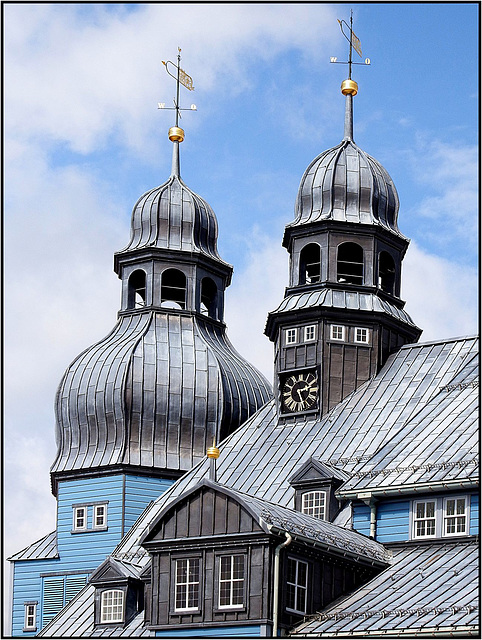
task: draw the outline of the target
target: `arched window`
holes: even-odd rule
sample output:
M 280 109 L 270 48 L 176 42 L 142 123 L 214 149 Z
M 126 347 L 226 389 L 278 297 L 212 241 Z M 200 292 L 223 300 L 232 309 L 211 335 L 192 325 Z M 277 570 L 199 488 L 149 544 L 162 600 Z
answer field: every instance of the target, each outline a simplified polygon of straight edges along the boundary
M 124 616 L 124 592 L 121 590 L 108 590 L 102 592 L 101 601 L 101 623 L 106 623 L 123 622 Z
M 136 270 L 129 276 L 128 285 L 128 309 L 134 309 L 143 307 L 146 303 L 146 273 L 142 270 Z
M 341 283 L 356 284 L 363 284 L 363 250 L 361 246 L 355 243 L 347 242 L 338 246 L 337 267 L 337 282 Z
M 162 273 L 161 286 L 161 306 L 171 308 L 185 309 L 186 305 L 186 276 L 182 271 L 175 269 L 168 269 Z
M 212 279 L 208 277 L 202 278 L 201 287 L 201 313 L 208 316 L 212 318 L 216 318 L 216 307 L 217 289 L 216 285 Z
M 384 291 L 391 294 L 394 294 L 395 277 L 395 265 L 393 257 L 387 251 L 382 251 L 379 255 L 379 287 Z
M 315 243 L 310 243 L 301 249 L 300 258 L 300 271 L 299 284 L 311 284 L 320 282 L 321 278 L 321 250 L 319 245 Z
M 312 491 L 302 494 L 302 504 L 301 511 L 306 514 L 322 519 L 326 519 L 327 503 L 327 495 L 325 491 Z

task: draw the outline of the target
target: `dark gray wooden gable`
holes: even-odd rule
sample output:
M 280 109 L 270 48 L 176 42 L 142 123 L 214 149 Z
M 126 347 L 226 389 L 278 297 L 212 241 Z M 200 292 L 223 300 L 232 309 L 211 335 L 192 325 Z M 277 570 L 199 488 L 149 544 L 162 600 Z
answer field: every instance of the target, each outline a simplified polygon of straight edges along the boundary
M 94 584 L 110 581 L 126 581 L 124 580 L 130 576 L 127 572 L 123 571 L 120 564 L 110 559 L 112 558 L 107 558 L 92 574 L 89 581 Z
M 141 543 L 149 546 L 157 541 L 179 539 L 195 537 L 211 537 L 229 534 L 259 532 L 264 531 L 253 514 L 237 500 L 226 492 L 222 487 L 216 488 L 210 484 L 200 483 L 190 492 L 181 496 L 161 514 Z
M 348 479 L 349 475 L 334 468 L 330 465 L 326 465 L 312 457 L 310 457 L 306 462 L 302 464 L 290 478 L 289 483 L 293 486 L 299 485 L 307 483 L 329 481 L 334 480 L 344 481 Z

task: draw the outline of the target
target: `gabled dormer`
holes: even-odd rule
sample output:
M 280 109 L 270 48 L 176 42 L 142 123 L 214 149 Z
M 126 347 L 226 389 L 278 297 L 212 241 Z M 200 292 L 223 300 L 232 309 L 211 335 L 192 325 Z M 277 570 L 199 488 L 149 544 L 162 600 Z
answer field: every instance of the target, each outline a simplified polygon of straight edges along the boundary
M 294 507 L 297 511 L 328 521 L 333 521 L 339 510 L 341 505 L 334 492 L 348 479 L 349 475 L 327 463 L 322 463 L 311 456 L 295 473 L 288 481 L 295 490 Z
M 95 587 L 95 627 L 122 627 L 129 623 L 144 607 L 144 585 L 139 576 L 139 567 L 112 557 L 108 557 L 91 576 L 90 581 Z

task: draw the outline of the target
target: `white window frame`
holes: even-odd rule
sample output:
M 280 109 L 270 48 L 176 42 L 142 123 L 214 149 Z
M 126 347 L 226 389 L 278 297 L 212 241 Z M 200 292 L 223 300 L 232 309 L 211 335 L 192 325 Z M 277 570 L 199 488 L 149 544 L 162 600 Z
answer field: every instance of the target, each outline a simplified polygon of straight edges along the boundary
M 437 537 L 437 498 L 428 498 L 430 499 L 418 500 L 413 501 L 413 516 L 412 535 L 413 539 L 432 539 Z M 417 517 L 418 505 L 424 505 L 424 510 L 423 517 Z M 418 526 L 421 522 L 425 523 L 425 532 L 421 534 L 417 532 Z M 433 504 L 433 516 L 427 516 L 427 504 Z M 426 531 L 428 522 L 433 522 L 433 533 L 427 534 Z
M 330 339 L 333 340 L 339 341 L 341 342 L 346 340 L 346 327 L 343 325 L 336 325 L 332 324 L 331 326 L 330 324 Z M 342 337 L 339 337 L 334 334 L 337 333 L 340 328 L 341 330 Z
M 223 610 L 230 609 L 240 609 L 244 608 L 245 592 L 246 564 L 246 554 L 219 555 L 218 568 L 219 572 L 218 583 L 218 608 Z M 243 574 L 242 578 L 234 578 L 234 560 L 235 556 L 241 558 L 243 563 Z M 221 584 L 229 584 L 229 604 L 221 604 Z M 239 585 L 240 582 L 242 586 L 242 603 L 233 603 L 233 596 L 235 584 Z M 222 567 L 223 559 L 230 559 L 229 578 L 222 578 Z
M 461 495 L 453 495 L 422 498 L 412 501 L 411 506 L 410 540 L 436 539 L 466 536 L 470 536 L 470 494 Z M 417 518 L 417 504 L 426 503 L 435 503 L 434 517 L 428 518 L 435 521 L 435 530 L 433 534 L 428 534 L 421 535 L 417 534 L 417 523 L 421 520 L 427 520 L 426 516 L 422 518 Z M 464 514 L 447 515 L 447 503 L 451 500 L 465 500 Z M 447 520 L 458 517 L 464 518 L 465 522 L 465 530 L 447 533 Z
M 100 618 L 101 624 L 118 623 L 124 621 L 124 614 L 125 594 L 123 590 L 115 589 L 106 590 L 101 593 L 101 613 Z M 109 596 L 111 598 L 111 602 L 107 602 Z
M 289 328 L 285 330 L 285 341 L 287 345 L 290 344 L 296 344 L 298 340 L 298 329 L 296 328 Z
M 88 522 L 87 523 L 88 517 L 88 513 L 87 506 L 77 506 L 79 507 L 74 507 L 73 512 L 73 531 L 86 531 Z M 83 511 L 83 525 L 81 526 L 78 525 L 78 512 Z
M 446 496 L 443 501 L 443 529 L 442 533 L 443 537 L 453 537 L 464 536 L 468 534 L 469 519 L 468 500 L 468 496 Z M 464 520 L 464 531 L 447 532 L 447 527 L 449 520 L 455 520 L 455 526 L 457 530 L 459 518 Z M 454 514 L 447 515 L 447 505 L 449 501 L 454 501 L 456 510 Z M 464 508 L 462 513 L 457 512 L 457 502 L 464 500 Z
M 295 582 L 290 582 L 287 577 L 286 583 L 294 587 L 294 609 L 286 605 L 286 610 L 298 614 L 307 614 L 308 596 L 308 576 L 309 566 L 307 562 L 288 556 L 288 562 L 296 562 Z M 298 600 L 298 593 L 300 590 L 304 592 L 304 610 L 297 609 L 296 607 Z M 299 568 L 301 564 L 305 566 L 305 583 L 304 585 L 299 582 Z
M 200 594 L 200 575 L 201 567 L 200 558 L 181 558 L 176 560 L 174 569 L 175 573 L 174 580 L 174 610 L 177 612 L 199 611 Z M 189 587 L 197 584 L 197 606 L 189 606 Z M 178 580 L 178 567 L 180 562 L 186 562 L 186 581 L 182 582 Z M 185 595 L 183 599 L 186 606 L 178 606 L 178 586 L 185 586 Z M 198 567 L 197 575 L 198 580 L 189 580 L 191 564 L 193 562 L 197 563 Z
M 312 342 L 316 340 L 316 325 L 308 325 L 304 327 L 304 342 Z M 309 337 L 309 334 L 313 335 L 311 336 L 313 337 Z
M 94 505 L 93 512 L 93 529 L 107 529 L 107 504 L 100 504 L 98 505 Z M 103 519 L 102 525 L 97 523 L 98 515 L 98 511 L 103 508 L 103 513 L 102 517 Z
M 27 602 L 23 604 L 25 609 L 24 623 L 24 627 L 23 631 L 35 631 L 37 628 L 37 608 L 38 602 Z M 29 619 L 32 619 L 32 621 L 29 625 Z
M 368 328 L 364 327 L 355 327 L 354 332 L 354 341 L 355 343 L 364 344 L 369 344 L 370 340 L 370 331 Z M 365 332 L 365 339 L 361 338 L 358 337 L 358 332 Z
M 301 508 L 301 512 L 310 516 L 318 518 L 322 520 L 326 520 L 327 506 L 327 492 L 320 490 L 316 490 L 312 491 L 308 491 L 302 494 Z M 319 501 L 321 497 L 323 497 L 323 501 L 322 505 L 316 503 L 317 499 Z M 307 505 L 308 500 L 313 500 L 313 505 Z M 317 509 L 323 515 L 316 515 Z

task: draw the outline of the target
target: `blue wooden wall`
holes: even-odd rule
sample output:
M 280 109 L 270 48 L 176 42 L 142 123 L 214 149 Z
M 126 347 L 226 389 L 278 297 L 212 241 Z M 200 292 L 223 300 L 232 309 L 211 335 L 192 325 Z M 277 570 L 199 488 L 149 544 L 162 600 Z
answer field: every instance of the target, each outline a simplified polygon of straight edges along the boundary
M 164 630 L 156 632 L 156 637 L 167 638 L 208 637 L 261 637 L 261 625 L 239 625 L 237 626 L 223 626 L 199 628 L 182 629 Z M 263 637 L 266 635 L 263 632 Z
M 470 535 L 479 535 L 479 494 L 475 494 L 471 496 L 470 515 L 470 527 L 469 531 Z
M 24 632 L 24 601 L 38 601 L 37 612 L 37 633 L 60 601 L 66 602 L 76 585 L 80 585 L 82 576 L 88 577 L 114 549 L 151 501 L 157 499 L 174 481 L 170 479 L 154 478 L 131 475 L 118 474 L 109 476 L 60 481 L 58 486 L 57 507 L 57 539 L 58 559 L 19 560 L 14 562 L 14 576 L 12 630 L 14 636 L 33 636 L 36 632 Z M 73 533 L 73 504 L 85 504 L 107 501 L 107 529 Z M 45 607 L 51 611 L 47 616 L 43 604 L 44 587 L 49 590 L 50 608 L 47 602 Z M 59 589 L 54 592 L 52 579 L 56 576 L 63 576 L 63 580 L 57 579 Z M 92 526 L 93 507 L 88 509 L 88 527 Z

